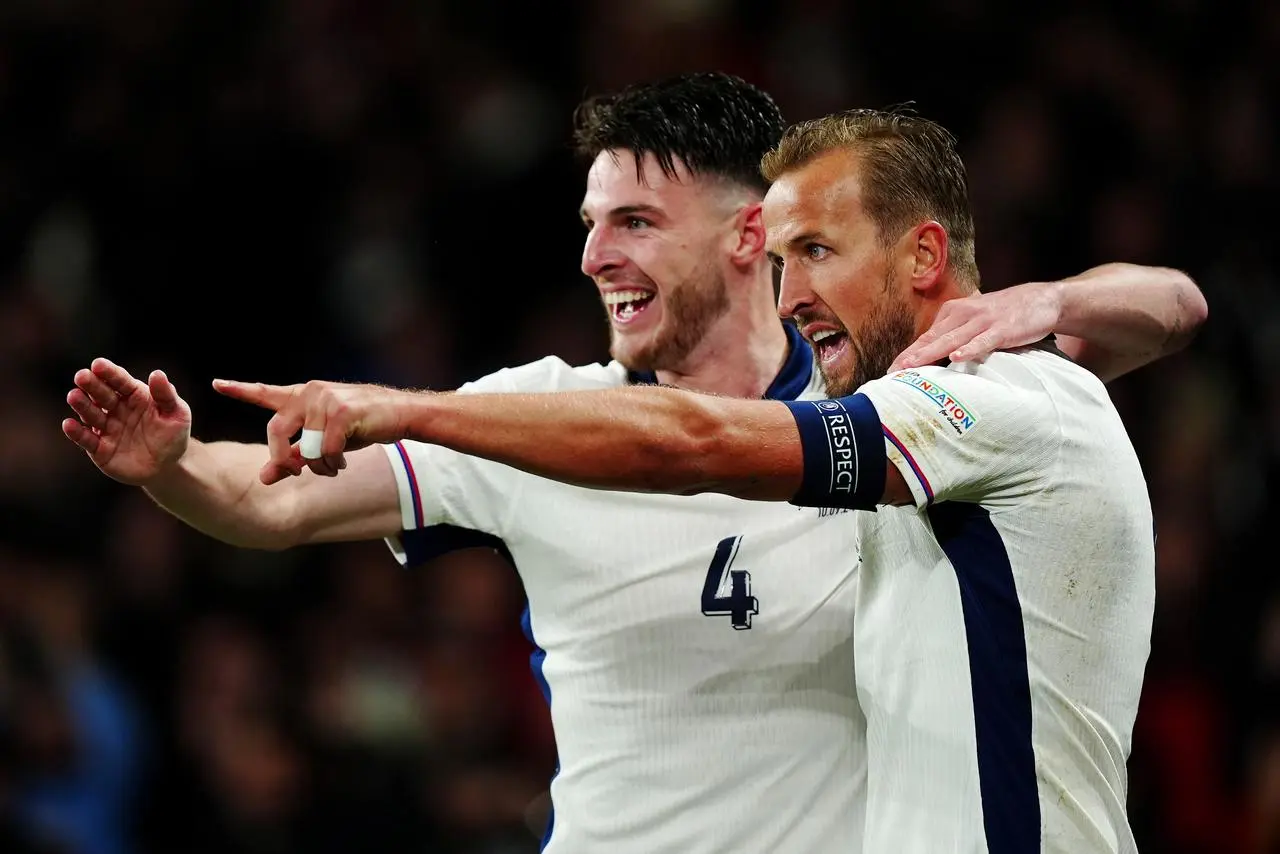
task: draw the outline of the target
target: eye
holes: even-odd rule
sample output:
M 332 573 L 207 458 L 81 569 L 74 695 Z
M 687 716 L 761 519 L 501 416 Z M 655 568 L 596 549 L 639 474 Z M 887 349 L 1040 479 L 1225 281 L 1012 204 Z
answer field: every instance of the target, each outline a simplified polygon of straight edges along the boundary
M 649 227 L 651 223 L 645 219 L 635 216 L 629 216 L 626 220 L 626 228 L 630 230 L 636 230 Z
M 810 243 L 805 245 L 805 254 L 809 260 L 818 261 L 823 260 L 830 251 L 829 248 L 815 243 Z

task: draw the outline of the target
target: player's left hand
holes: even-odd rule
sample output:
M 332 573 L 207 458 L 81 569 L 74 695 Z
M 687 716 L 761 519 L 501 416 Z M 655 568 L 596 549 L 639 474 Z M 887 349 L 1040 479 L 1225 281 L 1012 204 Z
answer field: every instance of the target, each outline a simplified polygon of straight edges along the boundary
M 301 471 L 303 464 L 317 474 L 333 477 L 345 466 L 344 452 L 380 442 L 399 440 L 397 400 L 408 392 L 371 385 L 318 381 L 283 386 L 215 379 L 212 386 L 220 394 L 275 411 L 267 426 L 267 442 L 270 458 L 260 474 L 262 482 L 269 485 Z M 305 448 L 303 440 L 292 440 L 299 430 L 322 433 L 318 450 Z
M 981 359 L 998 349 L 1006 349 L 1034 343 L 1052 332 L 1060 319 L 1061 300 L 1056 283 L 1025 283 L 944 303 L 930 328 L 896 358 L 889 373 L 935 363 L 944 358 L 957 362 Z

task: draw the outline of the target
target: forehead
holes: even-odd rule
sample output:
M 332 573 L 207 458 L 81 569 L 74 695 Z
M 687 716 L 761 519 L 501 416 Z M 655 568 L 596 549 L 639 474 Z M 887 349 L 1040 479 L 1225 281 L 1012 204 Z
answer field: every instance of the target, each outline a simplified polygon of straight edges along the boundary
M 800 232 L 854 225 L 863 217 L 862 190 L 858 155 L 843 149 L 826 153 L 777 179 L 766 194 L 763 205 L 762 216 L 771 243 L 787 240 L 790 235 Z
M 676 208 L 693 203 L 705 190 L 705 183 L 692 174 L 679 159 L 674 160 L 676 177 L 668 176 L 662 169 L 655 155 L 648 153 L 641 158 L 639 175 L 635 153 L 627 149 L 605 150 L 597 155 L 588 172 L 582 206 L 583 211 L 604 210 L 620 206 L 645 205 L 663 208 Z

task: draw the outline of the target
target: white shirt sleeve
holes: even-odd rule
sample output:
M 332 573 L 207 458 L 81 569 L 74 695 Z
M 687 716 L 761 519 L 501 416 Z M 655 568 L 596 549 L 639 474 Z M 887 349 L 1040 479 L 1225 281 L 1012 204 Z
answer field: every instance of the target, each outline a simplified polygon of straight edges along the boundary
M 872 401 L 881 423 L 887 456 L 906 480 L 918 507 L 945 500 L 997 502 L 1002 498 L 1016 498 L 1038 489 L 1061 449 L 1061 425 L 1047 392 L 1009 383 L 999 375 L 968 363 L 945 368 L 934 366 L 899 372 L 863 385 L 859 391 Z
M 403 440 L 382 446 L 391 463 L 398 485 L 403 531 L 410 532 L 436 528 L 448 539 L 431 542 L 423 537 L 390 537 L 385 540 L 399 562 L 408 565 L 420 562 L 433 554 L 486 541 L 480 538 L 473 542 L 449 529 L 464 529 L 502 540 L 523 486 L 519 471 L 505 465 L 466 455 L 438 446 L 413 440 Z M 544 361 L 513 369 L 506 368 L 461 386 L 455 393 L 503 393 L 545 390 L 547 371 L 539 370 Z
M 432 529 L 431 536 L 419 535 L 387 538 L 387 543 L 401 564 L 411 564 L 451 549 L 505 540 L 518 511 L 519 502 L 530 475 L 505 465 L 414 440 L 405 440 L 382 446 L 391 463 L 397 481 L 403 531 L 410 532 Z M 598 365 L 574 369 L 558 358 L 549 357 L 516 368 L 506 368 L 461 386 L 455 393 L 494 393 L 547 392 L 580 382 L 600 384 L 610 376 L 606 367 Z M 467 536 L 467 532 L 480 533 L 488 537 Z

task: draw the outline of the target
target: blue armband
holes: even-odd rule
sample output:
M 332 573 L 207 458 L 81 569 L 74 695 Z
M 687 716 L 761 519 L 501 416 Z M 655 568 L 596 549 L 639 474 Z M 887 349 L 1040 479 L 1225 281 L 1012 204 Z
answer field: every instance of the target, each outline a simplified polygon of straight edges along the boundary
M 786 401 L 796 421 L 802 444 L 804 468 L 802 486 L 790 502 L 798 506 L 837 507 L 853 509 L 874 509 L 883 497 L 888 463 L 880 419 L 871 400 L 861 393 L 838 399 L 814 401 Z

